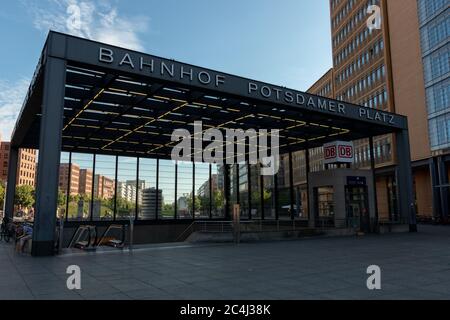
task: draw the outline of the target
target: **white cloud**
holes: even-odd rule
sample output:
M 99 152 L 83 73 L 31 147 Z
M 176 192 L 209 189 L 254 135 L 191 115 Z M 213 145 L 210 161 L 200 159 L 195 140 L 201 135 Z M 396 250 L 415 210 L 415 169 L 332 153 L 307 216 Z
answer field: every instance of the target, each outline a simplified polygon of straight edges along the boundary
M 135 16 L 128 18 L 119 14 L 118 9 L 112 5 L 110 0 L 21 0 L 32 16 L 34 27 L 46 33 L 50 29 L 103 42 L 136 50 L 143 51 L 144 45 L 139 37 L 140 33 L 147 32 L 149 19 L 143 16 Z M 29 79 L 22 79 L 15 81 L 0 79 L 0 134 L 2 140 L 9 140 L 29 85 Z
M 9 140 L 16 120 L 19 112 L 20 112 L 23 103 L 29 84 L 29 79 L 21 79 L 15 82 L 11 82 L 3 80 L 0 80 L 0 133 L 3 140 Z
M 145 16 L 139 16 L 127 17 L 120 14 L 117 8 L 112 5 L 110 1 L 92 0 L 23 0 L 25 5 L 29 8 L 33 18 L 33 23 L 34 27 L 45 32 L 52 30 L 58 31 L 90 39 L 136 50 L 143 51 L 144 47 L 140 34 L 148 31 L 149 18 Z

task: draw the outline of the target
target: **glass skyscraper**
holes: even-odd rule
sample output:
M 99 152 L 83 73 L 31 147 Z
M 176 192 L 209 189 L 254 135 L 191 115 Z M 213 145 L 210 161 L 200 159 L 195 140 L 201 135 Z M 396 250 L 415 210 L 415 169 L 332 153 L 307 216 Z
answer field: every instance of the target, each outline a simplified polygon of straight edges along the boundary
M 427 104 L 431 150 L 435 152 L 439 150 L 450 148 L 450 103 L 449 99 L 450 93 L 450 67 L 449 59 L 450 45 L 449 41 L 450 35 L 450 9 L 448 0 L 418 0 L 419 19 L 421 38 L 421 43 Z

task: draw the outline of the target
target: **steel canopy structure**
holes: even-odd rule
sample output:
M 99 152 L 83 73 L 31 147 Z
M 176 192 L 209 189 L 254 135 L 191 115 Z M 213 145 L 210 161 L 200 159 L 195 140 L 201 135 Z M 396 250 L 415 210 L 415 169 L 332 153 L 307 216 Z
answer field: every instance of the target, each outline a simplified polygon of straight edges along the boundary
M 410 218 L 410 225 L 413 230 L 415 222 L 412 212 L 412 186 L 407 119 L 399 115 L 321 97 L 228 74 L 60 33 L 50 32 L 14 130 L 12 137 L 6 204 L 6 213 L 12 216 L 16 173 L 18 148 L 39 148 L 39 161 L 37 178 L 35 228 L 33 238 L 33 255 L 52 255 L 57 202 L 60 151 L 164 159 L 170 159 L 172 148 L 177 143 L 170 140 L 174 129 L 186 129 L 192 132 L 194 121 L 201 121 L 205 129 L 214 128 L 224 131 L 228 129 L 280 129 L 280 154 L 322 146 L 325 143 L 337 140 L 353 140 L 391 133 L 396 135 L 398 184 L 402 190 L 399 195 L 400 214 Z

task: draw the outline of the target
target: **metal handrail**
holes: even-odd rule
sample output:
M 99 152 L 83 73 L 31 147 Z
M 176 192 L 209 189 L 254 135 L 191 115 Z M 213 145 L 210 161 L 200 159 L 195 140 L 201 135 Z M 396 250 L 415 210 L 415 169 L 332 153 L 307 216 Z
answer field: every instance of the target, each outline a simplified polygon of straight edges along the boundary
M 305 222 L 304 220 L 259 220 L 241 220 L 239 224 L 243 227 L 241 232 L 259 232 L 290 231 L 303 230 L 309 228 L 304 226 Z M 196 231 L 205 232 L 233 232 L 234 225 L 233 221 L 204 221 L 194 221 L 176 238 L 176 242 L 180 241 L 188 232 L 192 233 Z M 253 227 L 253 229 L 249 230 L 248 229 Z
M 239 225 L 240 233 L 251 232 L 269 232 L 292 231 L 300 231 L 309 229 L 308 220 L 259 220 L 240 220 Z M 196 231 L 205 232 L 233 232 L 234 222 L 230 220 L 222 221 L 216 221 L 198 220 L 192 222 L 176 239 L 177 242 L 181 240 L 188 232 L 192 233 Z M 316 218 L 314 229 L 322 230 L 337 229 L 349 229 L 359 230 L 361 226 L 361 221 L 362 217 L 349 217 L 342 219 L 336 219 L 333 217 L 326 217 L 322 218 Z M 405 223 L 406 219 L 404 218 L 400 218 L 396 221 L 387 220 L 370 218 L 370 226 L 378 226 L 383 223 L 396 224 L 400 224 Z
M 99 247 L 102 245 L 107 234 L 113 229 L 120 229 L 122 234 L 122 240 L 121 238 L 122 244 L 123 245 L 124 245 L 127 237 L 126 236 L 126 224 L 110 224 L 105 230 L 101 236 L 102 237 L 98 238 L 96 244 L 93 246 Z
M 80 225 L 76 230 L 72 237 L 68 248 L 72 248 L 79 240 L 84 231 L 88 231 L 88 243 L 90 247 L 95 247 L 95 245 L 97 241 L 97 229 L 95 226 L 85 225 Z M 92 239 L 92 236 L 91 231 L 93 227 L 94 229 L 94 239 Z
M 179 241 L 192 226 L 193 228 L 193 226 L 195 223 L 195 221 L 194 221 L 175 239 L 175 242 L 179 242 Z

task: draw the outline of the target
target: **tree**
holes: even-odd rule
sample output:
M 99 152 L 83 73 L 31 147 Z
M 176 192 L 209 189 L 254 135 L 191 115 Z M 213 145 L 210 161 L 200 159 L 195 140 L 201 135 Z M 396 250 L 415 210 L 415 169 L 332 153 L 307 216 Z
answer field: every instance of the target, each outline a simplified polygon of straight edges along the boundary
M 225 202 L 224 195 L 222 191 L 217 189 L 213 195 L 213 204 L 215 208 L 221 208 L 224 206 Z
M 3 182 L 0 181 L 0 209 L 3 209 L 4 202 L 5 196 L 5 187 L 3 183 Z
M 58 192 L 58 207 L 60 208 L 64 208 L 66 204 L 66 193 L 64 191 L 60 190 Z
M 33 206 L 35 202 L 34 192 L 34 188 L 31 186 L 27 185 L 23 185 L 16 188 L 15 201 L 14 200 L 15 205 L 17 205 L 25 208 L 29 208 Z
M 198 211 L 201 207 L 201 201 L 199 197 L 199 196 L 192 197 L 192 194 L 187 193 L 182 195 L 186 198 L 186 200 L 188 207 L 188 211 L 191 211 L 192 209 L 193 203 L 195 204 L 195 210 Z M 194 200 L 196 202 L 193 202 Z

